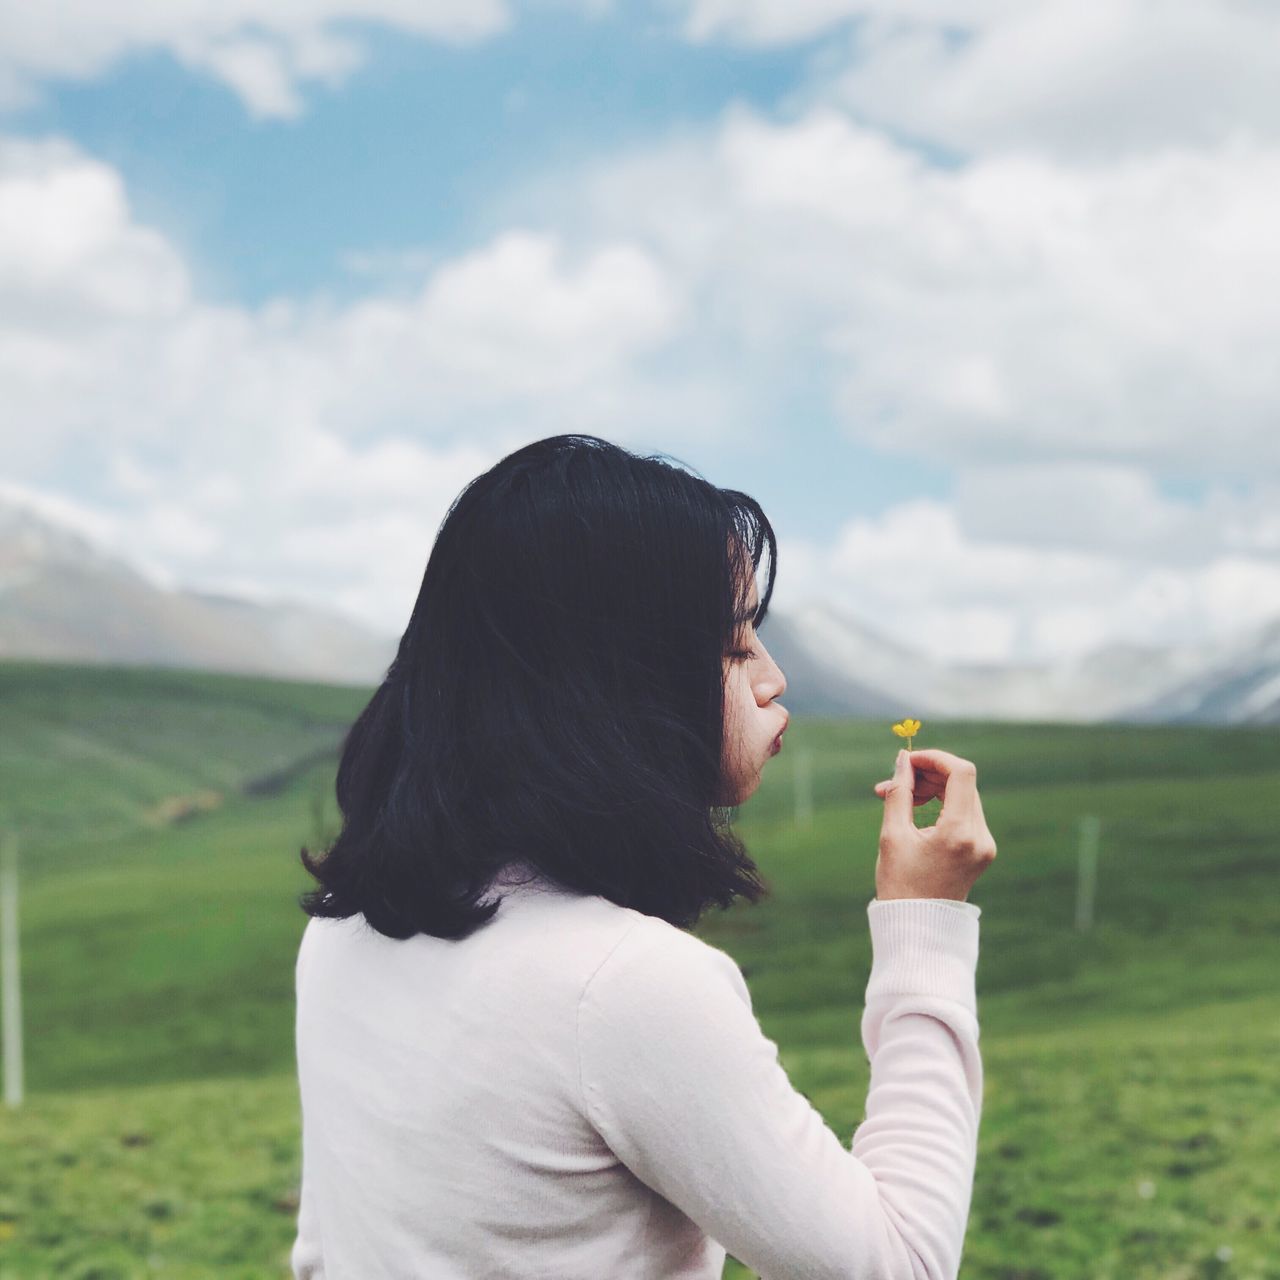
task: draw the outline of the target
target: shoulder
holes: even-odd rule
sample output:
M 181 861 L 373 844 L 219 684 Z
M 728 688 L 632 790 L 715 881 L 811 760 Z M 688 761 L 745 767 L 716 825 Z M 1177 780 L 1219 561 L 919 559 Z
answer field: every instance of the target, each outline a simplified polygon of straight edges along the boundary
M 504 945 L 535 952 L 562 973 L 573 973 L 579 1002 L 608 999 L 641 1001 L 649 994 L 667 993 L 675 986 L 712 992 L 719 999 L 730 993 L 750 1003 L 746 985 L 738 965 L 727 953 L 663 919 L 597 896 L 553 892 L 521 896 L 506 921 Z
M 642 916 L 604 953 L 587 978 L 576 1005 L 575 1034 L 579 1092 L 584 1113 L 615 1143 L 628 1123 L 668 1123 L 660 1116 L 676 1096 L 695 1097 L 706 1090 L 723 1091 L 730 1079 L 756 1079 L 758 1071 L 768 1072 L 776 1059 L 776 1045 L 765 1039 L 752 1009 L 750 995 L 739 966 L 727 953 L 660 919 Z
M 750 1005 L 750 995 L 739 965 L 728 953 L 659 918 L 628 910 L 626 924 L 587 975 L 579 998 L 582 1009 L 611 1005 L 637 1010 L 659 1006 L 714 1007 L 729 1001 Z
M 307 971 L 323 969 L 342 960 L 333 958 L 343 956 L 352 945 L 367 936 L 380 937 L 367 924 L 359 914 L 339 919 L 320 917 L 309 917 L 299 940 L 295 963 L 295 977 L 300 982 Z

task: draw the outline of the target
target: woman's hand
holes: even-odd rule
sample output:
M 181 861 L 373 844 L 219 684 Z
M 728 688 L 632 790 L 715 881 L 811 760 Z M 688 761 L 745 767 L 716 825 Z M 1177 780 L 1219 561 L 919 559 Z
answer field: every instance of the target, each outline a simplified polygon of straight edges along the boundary
M 976 784 L 976 765 L 948 752 L 930 749 L 899 753 L 893 778 L 874 786 L 885 803 L 876 869 L 876 899 L 943 898 L 963 901 L 976 880 L 996 856 L 997 846 L 986 824 Z M 916 828 L 912 808 L 938 796 L 944 801 L 935 826 Z

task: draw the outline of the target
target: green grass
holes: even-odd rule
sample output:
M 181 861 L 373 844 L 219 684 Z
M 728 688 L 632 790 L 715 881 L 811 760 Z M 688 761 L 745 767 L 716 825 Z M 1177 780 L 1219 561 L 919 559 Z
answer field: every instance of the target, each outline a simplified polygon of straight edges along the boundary
M 266 1276 L 285 1276 L 297 1207 L 298 1114 L 293 1077 L 276 1076 L 35 1095 L 23 1110 L 5 1121 L 0 1179 L 0 1278 L 37 1277 L 61 1280 L 124 1280 L 139 1276 L 161 1276 L 177 1280 L 259 1280 Z
M 21 831 L 25 875 L 98 865 L 110 854 L 104 847 L 146 829 L 161 802 L 209 789 L 225 800 L 304 757 L 337 756 L 343 734 L 368 697 L 367 690 L 160 669 L 71 667 L 27 662 L 0 662 L 0 828 Z
M 0 1278 L 281 1275 L 292 1234 L 297 1172 L 297 1099 L 292 1073 L 293 962 L 304 919 L 294 899 L 307 884 L 297 849 L 333 829 L 332 752 L 367 695 L 355 690 L 186 674 L 0 665 L 0 822 L 21 830 L 28 1105 L 0 1117 Z M 999 856 L 970 897 L 984 908 L 978 990 L 987 1081 L 977 1179 L 963 1275 L 1001 1280 L 1071 1277 L 1280 1277 L 1274 1147 L 1280 1135 L 1280 998 L 1273 981 L 1280 929 L 1274 799 L 1280 792 L 1280 731 L 1189 727 L 933 724 L 919 738 L 974 759 Z M 786 1069 L 846 1142 L 862 1116 L 868 1069 L 856 1034 L 870 955 L 866 924 L 880 812 L 871 784 L 886 776 L 898 744 L 886 725 L 798 720 L 737 825 L 774 889 L 765 903 L 707 915 L 696 931 L 739 959 L 765 1032 L 778 1041 Z M 1083 813 L 1102 819 L 1096 926 L 1086 935 L 1074 930 L 1076 830 Z M 813 753 L 815 818 L 806 830 L 794 826 L 792 770 L 801 747 Z M 156 822 L 157 803 L 213 787 L 221 804 L 170 826 Z M 245 784 L 276 771 L 281 785 L 262 795 Z

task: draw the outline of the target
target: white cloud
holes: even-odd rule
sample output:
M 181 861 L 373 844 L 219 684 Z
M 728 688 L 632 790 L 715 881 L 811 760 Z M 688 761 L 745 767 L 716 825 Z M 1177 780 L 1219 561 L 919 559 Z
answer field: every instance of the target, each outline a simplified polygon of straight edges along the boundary
M 109 5 L 90 0 L 0 0 L 0 106 L 28 101 L 46 79 L 92 79 L 128 53 L 164 49 L 188 66 L 203 69 L 227 85 L 255 116 L 292 117 L 302 109 L 302 86 L 314 82 L 335 86 L 364 60 L 358 38 L 334 28 L 362 23 L 383 24 L 420 37 L 459 43 L 493 36 L 507 27 L 512 17 L 504 0 L 220 0 L 215 5 L 203 0 L 113 0 Z
M 189 302 L 189 283 L 185 264 L 160 235 L 132 221 L 123 184 L 116 170 L 84 156 L 62 140 L 39 142 L 0 137 L 0 287 L 4 300 L 4 321 L 13 328 L 21 321 L 36 331 L 90 318 L 168 316 Z
M 39 495 L 74 474 L 81 514 L 112 549 L 177 579 L 208 586 L 254 580 L 291 594 L 333 599 L 390 629 L 402 625 L 438 523 L 458 489 L 517 444 L 562 431 L 590 429 L 623 439 L 664 396 L 679 400 L 680 388 L 646 389 L 636 367 L 686 321 L 681 291 L 648 253 L 623 239 L 571 254 L 555 236 L 514 230 L 426 274 L 412 295 L 368 296 L 352 304 L 275 302 L 258 309 L 206 304 L 193 294 L 180 254 L 132 216 L 118 174 L 61 141 L 0 145 L 0 441 L 11 473 Z
M 999 156 L 944 170 L 830 109 L 818 109 L 789 124 L 776 124 L 742 107 L 727 112 L 716 130 L 604 167 L 587 182 L 594 227 L 645 239 L 682 281 L 724 346 L 751 352 L 751 372 L 761 377 L 800 363 L 831 390 L 851 434 L 879 448 L 958 465 L 975 456 L 1010 461 L 1055 457 L 1243 476 L 1280 467 L 1274 408 L 1280 401 L 1280 363 L 1265 357 L 1280 336 L 1280 243 L 1271 231 L 1280 212 L 1280 146 L 1236 141 L 1215 152 L 1167 151 L 1096 165 L 1074 165 L 1026 156 Z
M 878 517 L 849 520 L 829 548 L 792 538 L 781 541 L 776 605 L 781 611 L 816 597 L 834 602 L 921 652 L 951 662 L 1053 661 L 1079 657 L 1104 643 L 1125 642 L 1150 645 L 1224 643 L 1238 637 L 1241 631 L 1275 618 L 1280 608 L 1280 563 L 1212 549 L 1197 563 L 1163 566 L 1121 550 L 1048 548 L 1022 542 L 1014 529 L 1007 536 L 971 537 L 949 503 L 918 500 L 897 504 Z
M 441 255 L 435 249 L 420 247 L 404 249 L 379 249 L 359 248 L 347 250 L 341 254 L 339 260 L 341 268 L 350 275 L 386 291 L 401 287 L 414 288 L 425 276 L 430 268 L 440 261 Z
M 210 72 L 236 93 L 254 116 L 261 118 L 293 118 L 302 114 L 303 104 L 297 81 L 289 66 L 286 50 L 264 39 L 230 39 L 211 44 L 194 44 L 183 52 L 183 60 L 189 67 Z M 354 66 L 359 59 L 354 50 L 347 67 Z
M 866 6 L 858 0 L 791 0 L 783 5 L 771 0 L 690 0 L 682 29 L 686 37 L 699 43 L 718 38 L 725 38 L 751 45 L 768 45 L 805 40 L 859 14 Z
M 966 154 L 983 154 L 998 150 L 1094 157 L 1167 146 L 1215 146 L 1237 135 L 1275 137 L 1280 133 L 1280 9 L 1264 0 L 922 0 L 690 0 L 683 0 L 684 34 L 690 40 L 777 46 L 827 35 L 810 82 L 796 97 L 849 107 L 863 122 Z
M 110 546 L 115 531 L 115 520 L 63 493 L 51 492 L 0 477 L 0 500 L 9 506 L 32 511 L 44 520 L 65 529 L 95 545 Z
M 770 46 L 808 40 L 859 19 L 888 18 L 963 26 L 1010 8 L 1012 0 L 788 0 L 787 4 L 774 0 L 680 0 L 676 7 L 683 11 L 683 32 L 688 39 L 699 42 L 721 39 L 753 46 Z
M 439 523 L 459 490 L 524 439 L 428 447 L 403 438 L 387 438 L 367 448 L 354 447 L 328 434 L 296 435 L 288 445 L 265 439 L 260 455 L 238 459 L 210 441 L 193 441 L 188 455 L 173 469 L 148 471 L 123 454 L 113 459 L 117 491 L 124 500 L 110 506 L 88 503 L 27 485 L 0 482 L 0 499 L 82 534 L 98 550 L 119 556 L 158 585 L 221 591 L 261 600 L 301 600 L 342 611 L 376 631 L 396 635 L 406 624 Z
M 282 473 L 283 484 L 267 486 L 263 496 L 279 508 L 270 523 L 273 564 L 269 568 L 278 590 L 288 589 L 325 601 L 376 628 L 396 635 L 406 625 L 439 524 L 457 493 L 522 440 L 427 447 L 406 438 L 387 438 L 362 450 L 326 433 L 310 438 L 308 452 Z
M 133 221 L 115 172 L 57 142 L 0 148 L 0 369 L 12 422 L 40 421 L 39 438 L 27 432 L 10 442 L 31 460 L 52 456 L 107 429 L 117 441 L 158 441 L 205 432 L 257 441 L 268 422 L 369 433 L 412 422 L 416 431 L 440 436 L 467 425 L 473 433 L 509 428 L 516 413 L 530 427 L 545 419 L 626 418 L 629 364 L 673 335 L 685 319 L 680 289 L 652 257 L 632 243 L 616 239 L 588 252 L 570 253 L 554 235 L 513 230 L 428 274 L 412 296 L 368 297 L 351 304 L 273 302 L 258 310 L 206 304 L 192 296 L 181 258 L 161 237 Z
M 827 102 L 779 124 L 739 106 L 714 123 L 578 175 L 548 174 L 545 206 L 460 257 L 351 255 L 350 266 L 389 286 L 351 303 L 279 300 L 259 309 L 211 305 L 194 294 L 181 254 L 133 216 L 117 173 L 60 142 L 0 146 L 0 394 L 13 424 L 3 443 L 17 475 L 53 488 L 68 460 L 101 477 L 98 503 L 122 551 L 164 560 L 188 581 L 267 584 L 329 600 L 398 629 L 447 502 L 466 481 L 517 444 L 562 430 L 589 430 L 650 446 L 680 430 L 727 438 L 777 431 L 792 387 L 834 405 L 850 435 L 877 448 L 955 468 L 953 502 L 898 505 L 878 518 L 851 521 L 828 548 L 784 537 L 779 603 L 836 591 L 851 609 L 924 647 L 968 660 L 1071 655 L 1107 639 L 1194 640 L 1228 634 L 1280 611 L 1280 436 L 1275 432 L 1280 328 L 1280 146 L 1266 131 L 1150 148 L 1142 135 L 1103 154 L 966 125 L 966 139 L 996 148 L 944 169 Z M 284 110 L 304 74 L 287 59 L 243 88 Z M 1208 496 L 1196 502 L 1165 497 L 1158 476 L 1204 478 Z M 316 51 L 306 66 L 342 75 L 343 53 Z M 993 5 L 987 27 L 1015 21 Z M 816 6 L 786 20 L 815 21 Z
M 1101 554 L 1137 557 L 1153 565 L 1186 566 L 1234 556 L 1280 559 L 1280 475 L 1260 475 L 1246 490 L 1220 484 L 1211 486 L 1199 502 L 1165 497 L 1150 471 L 1102 463 L 1057 462 L 1004 465 L 997 463 L 961 466 L 956 473 L 954 510 L 965 535 L 979 539 L 1005 539 L 1027 546 L 1075 548 Z M 1280 614 L 1280 598 L 1273 609 Z
M 1237 136 L 1280 136 L 1280 11 L 1273 5 L 1240 0 L 1037 0 L 1033 3 L 958 6 L 923 21 L 903 21 L 900 15 L 866 23 L 851 43 L 845 66 L 818 80 L 817 92 L 850 108 L 865 121 L 973 155 L 1006 149 L 1093 158 L 1175 146 L 1216 146 Z

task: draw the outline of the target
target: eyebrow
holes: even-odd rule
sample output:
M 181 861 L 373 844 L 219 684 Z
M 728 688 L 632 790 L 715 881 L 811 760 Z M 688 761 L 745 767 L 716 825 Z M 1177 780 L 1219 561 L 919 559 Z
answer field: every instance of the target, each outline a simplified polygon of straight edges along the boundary
M 759 603 L 756 608 L 735 616 L 735 622 L 740 624 L 747 623 L 753 623 L 759 613 Z

